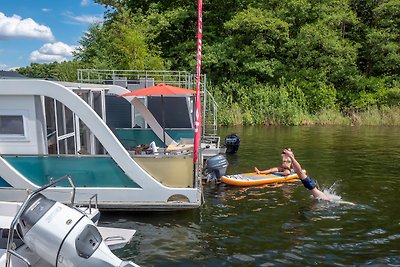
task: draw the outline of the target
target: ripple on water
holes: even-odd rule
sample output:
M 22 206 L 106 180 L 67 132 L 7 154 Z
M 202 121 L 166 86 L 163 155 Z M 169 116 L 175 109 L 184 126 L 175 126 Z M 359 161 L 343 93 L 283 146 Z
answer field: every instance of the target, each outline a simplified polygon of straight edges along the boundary
M 369 236 L 379 235 L 386 234 L 384 233 L 388 232 L 383 229 L 374 229 L 370 231 L 365 234 Z
M 238 254 L 236 254 L 228 257 L 228 261 L 232 263 L 247 263 L 254 262 L 255 260 L 255 258 L 248 255 Z
M 303 227 L 311 225 L 312 224 L 308 223 L 303 222 L 301 223 L 283 223 L 282 226 L 283 229 L 288 230 L 296 228 Z

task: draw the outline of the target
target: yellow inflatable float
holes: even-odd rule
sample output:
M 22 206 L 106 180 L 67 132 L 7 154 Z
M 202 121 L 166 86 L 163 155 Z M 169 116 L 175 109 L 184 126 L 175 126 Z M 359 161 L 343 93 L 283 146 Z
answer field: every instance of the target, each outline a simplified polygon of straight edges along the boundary
M 239 186 L 257 186 L 267 184 L 287 182 L 293 182 L 300 181 L 297 174 L 295 173 L 285 176 L 280 175 L 271 173 L 272 174 L 258 174 L 254 172 L 252 173 L 247 173 L 231 175 L 225 175 L 221 177 L 221 181 L 227 184 Z

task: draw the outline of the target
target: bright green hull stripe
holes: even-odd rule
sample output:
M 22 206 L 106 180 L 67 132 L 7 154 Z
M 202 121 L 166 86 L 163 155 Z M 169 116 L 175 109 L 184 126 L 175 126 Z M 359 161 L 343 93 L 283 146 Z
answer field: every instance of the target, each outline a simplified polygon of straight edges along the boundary
M 131 180 L 118 166 L 111 157 L 80 157 L 44 156 L 40 157 L 34 156 L 4 156 L 5 159 L 16 169 L 28 179 L 35 184 L 39 186 L 42 186 L 50 182 L 50 178 L 56 179 L 66 175 L 70 175 L 76 187 L 120 187 L 139 188 L 140 186 Z M 64 181 L 60 186 L 65 186 L 69 185 L 68 181 Z

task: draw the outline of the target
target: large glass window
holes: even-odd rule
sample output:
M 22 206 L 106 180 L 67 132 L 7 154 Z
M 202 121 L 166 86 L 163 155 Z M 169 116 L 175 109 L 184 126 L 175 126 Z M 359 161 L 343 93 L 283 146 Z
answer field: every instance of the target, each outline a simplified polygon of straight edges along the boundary
M 23 117 L 22 115 L 0 115 L 0 135 L 17 136 L 21 137 L 25 136 L 24 128 Z
M 51 98 L 45 98 L 48 147 L 48 154 L 106 154 L 105 150 L 95 136 L 83 122 L 66 106 L 63 103 Z M 99 115 L 103 115 L 102 108 L 103 104 L 101 94 L 101 92 L 95 92 L 93 95 L 91 91 L 79 90 L 75 92 L 87 103 L 94 108 Z

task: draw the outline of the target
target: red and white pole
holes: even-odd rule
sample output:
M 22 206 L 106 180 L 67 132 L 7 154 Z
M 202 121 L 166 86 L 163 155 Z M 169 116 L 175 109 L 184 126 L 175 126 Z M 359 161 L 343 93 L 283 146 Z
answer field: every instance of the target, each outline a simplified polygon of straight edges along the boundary
M 200 95 L 201 79 L 201 75 L 202 41 L 202 0 L 198 0 L 198 23 L 197 46 L 197 53 L 196 76 L 196 89 L 195 112 L 195 121 L 194 144 L 194 163 L 196 163 L 198 159 L 198 153 L 200 144 L 201 136 L 201 100 Z

